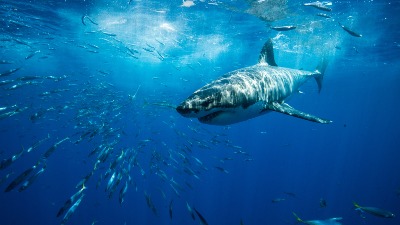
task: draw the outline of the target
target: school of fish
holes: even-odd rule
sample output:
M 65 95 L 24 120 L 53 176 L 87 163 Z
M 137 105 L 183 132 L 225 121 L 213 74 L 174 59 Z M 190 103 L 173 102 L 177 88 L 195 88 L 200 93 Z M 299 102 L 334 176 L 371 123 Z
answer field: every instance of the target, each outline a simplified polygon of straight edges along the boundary
M 147 43 L 138 46 L 123 42 L 116 34 L 98 28 L 98 22 L 90 15 L 81 15 L 80 25 L 88 29 L 82 34 L 89 37 L 85 40 L 76 40 L 57 35 L 62 28 L 56 22 L 48 23 L 47 19 L 34 13 L 48 11 L 51 6 L 27 5 L 34 10 L 32 14 L 26 13 L 21 16 L 17 10 L 28 6 L 21 3 L 7 2 L 0 6 L 0 11 L 9 26 L 1 28 L 0 41 L 2 54 L 0 60 L 0 123 L 17 126 L 23 121 L 29 121 L 31 126 L 26 128 L 29 132 L 20 143 L 15 143 L 14 149 L 6 149 L 0 155 L 0 184 L 5 192 L 26 191 L 46 175 L 46 171 L 53 169 L 48 165 L 50 160 L 65 154 L 66 151 L 75 153 L 73 149 L 82 146 L 87 149 L 83 160 L 92 168 L 83 172 L 70 191 L 54 217 L 60 217 L 60 224 L 66 224 L 85 199 L 84 197 L 90 189 L 104 189 L 108 199 L 116 198 L 122 206 L 126 200 L 127 191 L 143 192 L 143 200 L 156 216 L 162 207 L 153 200 L 152 195 L 161 194 L 168 206 L 170 221 L 179 215 L 174 214 L 174 207 L 179 204 L 185 206 L 189 216 L 201 224 L 209 224 L 199 209 L 180 197 L 182 192 L 188 192 L 195 188 L 194 182 L 201 179 L 208 170 L 214 169 L 225 174 L 230 173 L 224 166 L 226 162 L 236 159 L 248 162 L 253 160 L 250 154 L 228 138 L 223 128 L 220 132 L 213 132 L 193 121 L 183 126 L 179 122 L 179 115 L 163 118 L 163 114 L 172 108 L 167 97 L 162 102 L 158 96 L 149 96 L 142 94 L 142 86 L 139 82 L 130 94 L 122 91 L 110 80 L 112 72 L 102 69 L 84 69 L 74 74 L 30 73 L 31 69 L 34 65 L 33 61 L 45 62 L 54 60 L 57 51 L 69 46 L 82 53 L 93 55 L 100 54 L 105 48 L 112 48 L 119 57 L 131 60 L 139 60 L 145 55 L 161 61 L 174 61 L 157 46 Z M 147 181 L 150 176 L 168 184 L 169 190 L 159 190 L 160 193 L 153 193 L 139 185 Z M 356 210 L 391 219 L 395 214 L 372 207 L 362 207 L 355 203 Z M 213 164 L 203 163 L 210 158 L 201 154 L 202 150 L 212 155 L 212 149 L 228 149 L 226 155 L 215 160 Z M 328 13 L 333 11 L 330 4 L 326 2 L 313 2 L 303 4 Z M 294 213 L 297 221 L 309 224 L 339 224 L 340 218 L 333 218 L 326 221 L 303 221 Z M 14 171 L 14 164 L 34 156 L 34 164 L 24 165 L 24 170 L 18 172 Z M 275 31 L 284 32 L 297 29 L 298 25 L 269 26 Z M 174 136 L 174 140 L 167 140 L 160 138 L 160 128 Z M 340 23 L 340 27 L 349 34 L 355 37 L 363 36 Z M 17 47 L 20 57 L 11 59 L 6 57 L 8 53 L 13 52 Z M 19 35 L 22 31 L 33 36 L 40 34 L 36 40 Z M 284 202 L 286 198 L 275 198 L 272 203 Z M 58 124 L 56 129 L 46 130 L 48 125 L 53 127 L 54 122 Z M 91 43 L 86 40 L 99 40 L 103 45 Z M 317 16 L 330 19 L 328 14 L 318 13 Z M 145 114 L 149 120 L 143 121 L 137 118 Z M 39 136 L 34 135 L 36 130 L 47 134 Z M 274 21 L 277 17 L 270 19 L 264 16 L 263 20 Z M 295 193 L 285 192 L 288 196 L 295 197 Z M 165 193 L 170 191 L 175 194 L 167 197 Z M 246 13 L 256 13 L 254 7 Z M 92 186 L 91 180 L 95 180 L 96 185 Z M 158 40 L 159 46 L 166 45 Z M 25 143 L 33 138 L 35 142 Z M 3 127 L 0 132 L 7 132 Z M 21 96 L 20 93 L 30 93 Z M 68 134 L 63 136 L 58 133 Z

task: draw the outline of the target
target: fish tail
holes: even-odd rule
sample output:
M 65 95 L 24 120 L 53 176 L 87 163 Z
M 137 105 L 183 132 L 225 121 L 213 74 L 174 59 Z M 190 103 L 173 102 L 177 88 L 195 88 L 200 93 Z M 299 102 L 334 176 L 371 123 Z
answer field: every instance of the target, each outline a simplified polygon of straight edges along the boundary
M 292 213 L 296 219 L 298 223 L 299 222 L 302 222 L 303 224 L 304 221 L 298 217 L 296 213 L 292 212 Z
M 319 92 L 321 91 L 323 79 L 326 68 L 328 64 L 328 61 L 326 57 L 324 57 L 319 64 L 316 69 L 316 71 L 318 75 L 314 77 L 317 83 Z
M 88 188 L 85 186 L 85 182 L 83 182 L 82 186 L 83 187 L 79 190 L 82 191 Z
M 359 205 L 357 205 L 359 204 L 353 201 L 353 204 L 355 208 L 360 208 L 362 206 Z

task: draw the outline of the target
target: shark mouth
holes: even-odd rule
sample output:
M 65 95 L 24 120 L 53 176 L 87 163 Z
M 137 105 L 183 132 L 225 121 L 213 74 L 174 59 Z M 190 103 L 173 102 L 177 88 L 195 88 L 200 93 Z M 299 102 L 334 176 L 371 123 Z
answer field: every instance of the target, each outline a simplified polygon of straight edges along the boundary
M 198 117 L 198 120 L 203 123 L 207 123 L 211 121 L 215 118 L 219 116 L 223 113 L 225 112 L 221 110 L 219 110 L 201 117 Z

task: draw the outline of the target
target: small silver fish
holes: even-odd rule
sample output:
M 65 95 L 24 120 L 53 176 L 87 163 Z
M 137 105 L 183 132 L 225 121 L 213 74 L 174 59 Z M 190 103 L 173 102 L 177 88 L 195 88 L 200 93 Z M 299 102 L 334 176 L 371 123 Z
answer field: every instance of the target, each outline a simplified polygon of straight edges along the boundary
M 325 11 L 332 11 L 332 9 L 327 7 L 326 4 L 323 3 L 323 2 L 315 1 L 317 2 L 307 3 L 302 4 L 305 6 L 309 6 Z
M 291 30 L 296 29 L 296 26 L 288 25 L 290 26 L 281 26 L 269 27 L 272 29 L 278 31 L 287 31 Z

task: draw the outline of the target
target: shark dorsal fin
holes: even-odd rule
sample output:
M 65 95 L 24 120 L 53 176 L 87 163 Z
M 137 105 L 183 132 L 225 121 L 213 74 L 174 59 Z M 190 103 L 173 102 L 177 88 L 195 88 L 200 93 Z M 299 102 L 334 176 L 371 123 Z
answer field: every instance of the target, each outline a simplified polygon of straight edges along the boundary
M 270 39 L 268 39 L 264 45 L 260 53 L 259 59 L 259 63 L 266 63 L 271 66 L 277 66 L 276 61 L 275 63 L 273 48 L 272 40 Z

